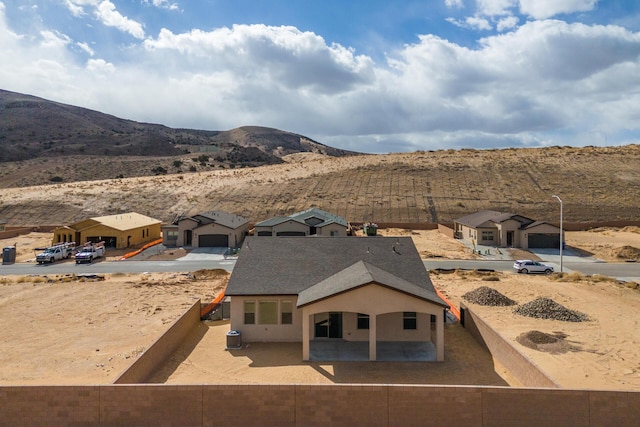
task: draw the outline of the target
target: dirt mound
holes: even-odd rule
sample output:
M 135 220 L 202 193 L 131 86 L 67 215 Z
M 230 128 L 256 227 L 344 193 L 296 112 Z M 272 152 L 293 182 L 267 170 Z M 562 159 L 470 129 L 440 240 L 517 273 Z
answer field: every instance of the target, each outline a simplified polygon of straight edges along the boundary
M 524 316 L 545 319 L 557 320 L 571 322 L 579 322 L 588 321 L 589 319 L 587 315 L 583 313 L 569 309 L 556 302 L 549 298 L 544 297 L 540 297 L 528 303 L 520 306 L 514 309 L 514 313 Z
M 486 286 L 482 286 L 463 295 L 462 298 L 472 303 L 487 306 L 510 306 L 518 304 L 495 289 Z
M 615 257 L 619 259 L 632 260 L 640 260 L 640 249 L 629 245 L 625 245 L 617 250 Z
M 576 351 L 578 349 L 565 341 L 566 335 L 560 332 L 557 332 L 550 334 L 535 330 L 533 330 L 520 334 L 516 339 L 516 341 L 525 347 L 540 351 L 556 354 L 566 353 L 568 351 Z
M 229 272 L 223 269 L 201 269 L 191 273 L 191 277 L 195 280 L 205 280 L 216 279 L 222 277 L 228 276 Z

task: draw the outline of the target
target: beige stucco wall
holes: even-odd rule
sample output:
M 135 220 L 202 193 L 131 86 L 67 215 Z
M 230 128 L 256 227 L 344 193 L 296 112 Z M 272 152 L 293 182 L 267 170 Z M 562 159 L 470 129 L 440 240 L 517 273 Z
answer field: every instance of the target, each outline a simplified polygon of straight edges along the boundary
M 430 315 L 433 314 L 443 319 L 443 308 L 438 305 L 373 284 L 317 302 L 299 309 L 295 308 L 297 303 L 297 297 L 284 295 L 276 296 L 231 296 L 230 329 L 241 331 L 243 341 L 266 342 L 300 342 L 302 338 L 302 316 L 310 316 L 309 327 L 309 337 L 314 337 L 314 329 L 313 315 L 317 313 L 343 312 L 343 339 L 357 341 L 369 341 L 369 330 L 357 330 L 357 312 L 371 316 L 377 316 L 377 341 L 431 341 Z M 258 324 L 244 325 L 244 301 L 277 301 L 285 300 L 294 301 L 293 321 L 291 325 L 264 325 Z M 418 313 L 416 330 L 403 330 L 403 311 L 414 311 Z
M 309 227 L 305 224 L 300 223 L 296 221 L 290 220 L 274 226 L 272 227 L 273 235 L 276 236 L 280 232 L 304 232 L 307 236 L 309 233 Z
M 228 235 L 229 247 L 238 247 L 241 245 L 245 235 L 248 230 L 248 224 L 244 226 L 240 227 L 235 230 L 215 223 L 209 224 L 193 229 L 193 234 L 192 247 L 198 247 L 199 243 L 199 237 L 197 236 L 211 234 L 224 235 Z
M 85 243 L 91 239 L 102 239 L 106 237 L 116 237 L 116 248 L 125 248 L 130 246 L 134 246 L 155 240 L 161 238 L 161 224 L 157 223 L 127 230 L 119 230 L 100 224 L 84 229 L 79 232 L 79 239 L 76 239 L 75 233 L 69 229 L 61 228 L 54 231 L 53 243 L 60 241 L 64 241 L 65 234 L 68 242 L 68 234 L 74 234 L 73 240 L 79 245 Z
M 241 332 L 243 341 L 256 342 L 300 342 L 302 339 L 302 327 L 301 310 L 296 308 L 297 300 L 297 296 L 285 295 L 278 295 L 276 296 L 234 296 L 230 297 L 231 301 L 230 308 L 230 328 Z M 280 315 L 278 315 L 278 325 L 266 325 L 257 323 L 258 315 L 256 311 L 256 324 L 252 325 L 244 325 L 244 301 L 278 301 L 278 313 L 280 313 L 280 303 L 283 301 L 292 301 L 293 305 L 293 315 L 292 324 L 288 325 L 284 325 L 280 324 Z M 259 310 L 257 303 L 256 310 Z
M 347 237 L 347 228 L 339 224 L 335 223 L 332 223 L 325 226 L 317 229 L 317 235 L 322 236 L 331 236 L 332 231 L 338 232 L 336 237 Z
M 528 246 L 528 235 L 533 233 L 534 234 L 542 233 L 545 234 L 559 234 L 559 227 L 556 227 L 550 224 L 545 224 L 543 223 L 525 230 L 520 230 L 520 240 L 522 243 L 521 247 L 527 250 Z
M 430 313 L 443 318 L 443 308 L 437 305 L 390 289 L 376 284 L 371 284 L 317 302 L 306 306 L 302 308 L 302 316 L 312 316 L 317 313 L 334 312 L 345 312 L 350 313 L 354 316 L 358 313 L 367 314 L 371 317 L 377 316 L 377 340 L 384 341 L 423 341 L 430 340 Z M 355 317 L 351 323 L 345 325 L 345 317 L 343 313 L 343 339 L 350 340 L 368 340 L 368 331 L 358 331 Z M 421 314 L 418 318 L 418 326 L 416 330 L 402 330 L 402 316 L 404 311 L 414 311 Z M 314 337 L 313 320 L 312 317 L 309 322 L 309 336 Z M 361 337 L 362 332 L 366 332 L 366 338 Z M 353 329 L 347 330 L 346 325 Z M 348 335 L 349 331 L 353 335 Z
M 249 228 L 249 224 L 248 223 L 236 229 L 232 229 L 216 223 L 207 224 L 199 227 L 199 223 L 194 220 L 186 218 L 179 222 L 178 227 L 178 238 L 176 242 L 176 246 L 187 246 L 185 235 L 187 230 L 192 230 L 192 236 L 191 247 L 198 247 L 199 241 L 199 235 L 214 234 L 227 235 L 229 238 L 229 247 L 240 247 L 244 238 L 248 232 Z

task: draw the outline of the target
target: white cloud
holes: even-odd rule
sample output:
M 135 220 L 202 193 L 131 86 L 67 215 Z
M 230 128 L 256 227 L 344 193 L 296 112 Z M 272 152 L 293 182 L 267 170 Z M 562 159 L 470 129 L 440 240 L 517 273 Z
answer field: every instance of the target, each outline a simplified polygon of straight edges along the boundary
M 42 43 L 41 41 L 43 47 L 50 48 L 63 47 L 70 43 L 71 39 L 67 36 L 53 31 L 41 31 Z
M 148 0 L 144 0 L 145 5 L 146 4 L 151 4 L 156 7 L 161 8 L 172 10 L 177 10 L 179 9 L 179 5 L 168 0 L 154 0 L 150 1 Z
M 104 25 L 117 28 L 122 31 L 130 34 L 134 37 L 140 39 L 144 39 L 145 35 L 143 25 L 122 15 L 117 11 L 115 6 L 112 2 L 105 0 L 99 4 L 95 12 L 96 16 Z
M 496 29 L 500 32 L 502 32 L 506 30 L 509 30 L 516 27 L 519 21 L 518 17 L 512 16 L 508 16 L 499 20 L 496 26 Z
M 83 42 L 79 42 L 75 44 L 82 50 L 91 56 L 94 56 L 95 52 L 87 43 Z
M 536 19 L 546 19 L 560 14 L 567 13 L 581 12 L 593 10 L 598 0 L 519 0 L 521 12 Z
M 475 17 L 466 17 L 465 21 L 468 27 L 473 28 L 479 30 L 491 30 L 492 26 L 487 19 L 479 17 L 473 16 Z
M 65 6 L 69 9 L 73 16 L 78 17 L 86 15 L 85 6 L 97 6 L 99 0 L 65 0 L 64 2 Z
M 510 14 L 509 10 L 517 4 L 517 0 L 476 0 L 477 6 L 477 12 L 479 15 L 488 16 L 490 17 L 503 15 Z
M 91 59 L 87 61 L 87 67 L 86 65 L 87 70 L 93 73 L 98 74 L 110 74 L 114 72 L 115 68 L 113 64 L 109 63 L 102 59 Z
M 461 8 L 464 6 L 462 0 L 445 0 L 445 5 L 449 8 Z
M 365 82 L 372 77 L 373 63 L 368 57 L 354 55 L 353 51 L 336 44 L 328 46 L 322 38 L 310 32 L 302 32 L 293 27 L 271 27 L 263 25 L 237 25 L 230 28 L 222 28 L 209 32 L 194 30 L 188 33 L 175 34 L 164 28 L 156 39 L 149 39 L 144 42 L 145 48 L 166 63 L 188 65 L 192 70 L 205 71 L 227 70 L 236 72 L 239 79 L 264 78 L 271 82 L 276 82 L 284 88 L 305 88 L 317 90 L 321 92 L 334 92 L 346 90 L 353 85 Z

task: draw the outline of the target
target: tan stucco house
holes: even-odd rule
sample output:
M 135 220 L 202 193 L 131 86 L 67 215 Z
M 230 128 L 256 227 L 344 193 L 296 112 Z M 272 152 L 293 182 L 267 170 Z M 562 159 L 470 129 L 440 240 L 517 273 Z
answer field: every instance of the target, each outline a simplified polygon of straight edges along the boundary
M 162 226 L 163 242 L 166 246 L 183 246 L 196 248 L 201 247 L 227 247 L 236 248 L 240 246 L 249 231 L 249 220 L 239 215 L 220 211 L 210 211 L 191 216 L 183 216 L 178 218 L 170 225 Z
M 258 223 L 254 225 L 254 235 L 259 236 L 324 236 L 341 237 L 346 236 L 349 226 L 345 218 L 330 213 L 317 208 L 312 208 L 307 210 L 295 213 L 288 216 L 272 218 Z
M 161 221 L 135 212 L 89 218 L 67 226 L 56 228 L 54 231 L 53 244 L 65 242 L 74 242 L 79 245 L 89 242 L 97 242 L 104 241 L 107 247 L 120 248 L 126 248 L 159 239 L 161 235 Z
M 251 236 L 246 239 L 224 294 L 230 299 L 230 327 L 241 334 L 242 342 L 302 342 L 302 360 L 328 360 L 344 349 L 343 354 L 353 351 L 361 357 L 354 360 L 391 360 L 384 357 L 400 347 L 409 352 L 417 350 L 415 360 L 444 361 L 444 333 L 445 311 L 449 306 L 437 294 L 421 259 L 410 237 L 379 237 L 372 239 L 353 237 L 319 237 L 311 239 L 302 239 L 295 237 L 263 237 Z M 331 356 L 322 351 L 328 347 L 334 349 Z
M 472 241 L 479 245 L 502 247 L 514 247 L 526 249 L 531 248 L 559 248 L 560 240 L 560 227 L 541 221 L 537 221 L 520 215 L 489 210 L 484 210 L 479 212 L 454 220 L 454 234 L 457 238 Z

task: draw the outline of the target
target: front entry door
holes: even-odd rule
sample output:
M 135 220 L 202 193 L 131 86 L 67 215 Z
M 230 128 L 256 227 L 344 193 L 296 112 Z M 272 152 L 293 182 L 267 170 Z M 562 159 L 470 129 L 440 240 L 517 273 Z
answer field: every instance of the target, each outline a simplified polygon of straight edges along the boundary
M 508 247 L 512 247 L 514 243 L 513 241 L 514 239 L 514 231 L 507 231 L 507 245 Z
M 342 312 L 331 312 L 329 313 L 320 313 L 314 315 L 315 333 L 315 338 L 342 338 Z

